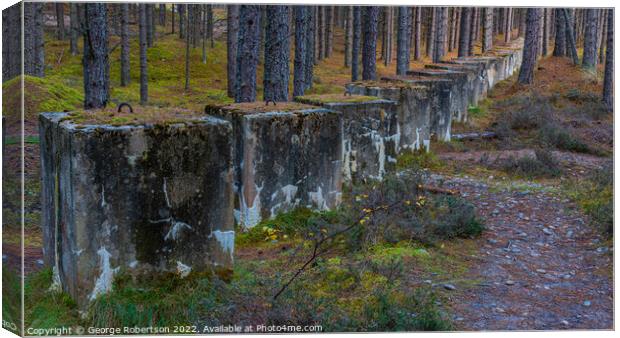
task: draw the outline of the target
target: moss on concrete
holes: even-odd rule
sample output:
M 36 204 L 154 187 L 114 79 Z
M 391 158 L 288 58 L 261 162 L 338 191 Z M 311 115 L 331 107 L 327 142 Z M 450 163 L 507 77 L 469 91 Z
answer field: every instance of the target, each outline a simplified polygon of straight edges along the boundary
M 126 106 L 119 112 L 117 107 L 107 107 L 102 109 L 80 110 L 70 112 L 62 121 L 70 121 L 78 125 L 110 125 L 114 126 L 151 124 L 160 125 L 166 125 L 186 122 L 190 120 L 198 118 L 202 115 L 189 110 L 182 109 L 135 106 L 132 114 Z
M 332 94 L 324 94 L 322 95 L 308 95 L 295 97 L 295 100 L 299 102 L 308 104 L 319 105 L 331 103 L 357 103 L 370 102 L 380 100 L 380 98 L 372 96 L 356 95 Z

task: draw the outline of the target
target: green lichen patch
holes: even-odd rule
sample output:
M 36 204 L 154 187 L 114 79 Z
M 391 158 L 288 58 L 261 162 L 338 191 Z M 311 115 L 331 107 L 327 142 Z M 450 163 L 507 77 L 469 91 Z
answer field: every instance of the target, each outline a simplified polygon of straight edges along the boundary
M 370 102 L 380 100 L 380 98 L 372 96 L 356 95 L 332 94 L 324 94 L 322 95 L 308 95 L 295 97 L 295 100 L 302 103 L 317 105 L 321 105 L 331 103 L 357 103 Z
M 147 124 L 164 125 L 187 122 L 189 120 L 196 119 L 202 115 L 190 110 L 175 108 L 166 108 L 137 106 L 133 108 L 133 112 L 129 111 L 128 107 L 123 107 L 119 113 L 117 107 L 107 107 L 102 109 L 80 110 L 71 112 L 63 120 L 72 122 L 79 125 L 110 125 L 114 126 L 131 125 L 140 125 Z

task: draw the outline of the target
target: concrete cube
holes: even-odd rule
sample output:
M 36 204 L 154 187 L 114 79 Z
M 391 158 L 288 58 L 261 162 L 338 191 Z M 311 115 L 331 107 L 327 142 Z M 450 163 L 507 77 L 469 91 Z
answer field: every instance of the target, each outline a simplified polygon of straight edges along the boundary
M 467 115 L 469 102 L 468 89 L 468 76 L 466 72 L 443 69 L 420 68 L 422 69 L 417 69 L 408 71 L 407 74 L 413 76 L 431 78 L 447 79 L 451 80 L 450 101 L 450 111 L 451 109 L 453 119 L 459 122 L 463 122 L 467 120 Z
M 298 103 L 279 103 L 267 106 L 263 103 L 240 103 L 221 107 L 209 106 L 204 109 L 206 113 L 221 117 L 231 122 L 233 126 L 234 142 L 235 189 L 237 196 L 235 216 L 238 223 L 247 228 L 255 226 L 263 219 L 268 219 L 280 212 L 286 212 L 298 206 L 306 206 L 321 210 L 332 209 L 340 203 L 342 188 L 342 114 L 326 109 Z
M 54 267 L 55 286 L 60 286 L 76 300 L 80 308 L 84 308 L 91 300 L 111 290 L 114 276 L 122 271 L 135 275 L 158 273 L 177 273 L 185 277 L 189 272 L 206 273 L 229 273 L 233 263 L 234 237 L 233 209 L 232 130 L 230 123 L 213 117 L 189 118 L 182 122 L 127 125 L 93 124 L 81 122 L 67 113 L 42 113 L 40 117 L 40 140 L 42 175 L 42 226 L 44 241 L 44 255 L 48 264 Z
M 365 178 L 382 179 L 387 170 L 395 167 L 399 137 L 398 132 L 397 105 L 395 101 L 380 99 L 376 97 L 366 96 L 335 94 L 337 95 L 312 95 L 296 97 L 296 101 L 308 104 L 320 106 L 342 113 L 343 121 L 343 174 L 346 181 L 357 180 Z
M 429 151 L 431 131 L 430 127 L 431 123 L 431 101 L 429 97 L 429 88 L 425 86 L 415 85 L 401 81 L 397 82 L 383 81 L 364 81 L 347 84 L 347 90 L 354 95 L 360 95 L 373 96 L 397 102 L 397 109 L 398 129 L 394 136 L 397 137 L 399 146 L 397 151 L 408 150 L 414 150 L 425 149 Z

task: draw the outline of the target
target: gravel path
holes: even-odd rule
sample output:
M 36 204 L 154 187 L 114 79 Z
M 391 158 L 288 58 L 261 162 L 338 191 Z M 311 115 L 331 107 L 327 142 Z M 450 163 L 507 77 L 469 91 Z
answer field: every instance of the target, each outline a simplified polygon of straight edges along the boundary
M 467 280 L 480 281 L 474 287 L 456 291 L 451 297 L 456 328 L 461 330 L 540 330 L 563 329 L 613 329 L 613 247 L 587 223 L 586 219 L 573 204 L 559 195 L 554 187 L 525 182 L 513 184 L 498 180 L 467 177 L 447 177 L 433 174 L 431 179 L 447 188 L 458 190 L 462 196 L 476 205 L 480 216 L 484 219 L 487 230 L 479 240 L 479 250 L 474 259 L 474 266 L 468 273 Z

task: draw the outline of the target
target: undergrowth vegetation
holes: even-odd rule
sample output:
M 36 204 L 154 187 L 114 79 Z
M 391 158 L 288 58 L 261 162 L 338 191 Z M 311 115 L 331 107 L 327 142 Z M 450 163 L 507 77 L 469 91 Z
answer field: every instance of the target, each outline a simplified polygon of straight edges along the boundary
M 603 232 L 609 235 L 613 235 L 614 210 L 613 199 L 613 182 L 614 178 L 613 169 L 613 163 L 609 163 L 601 168 L 593 171 L 584 179 L 570 182 L 567 186 L 566 192 L 568 196 L 577 202 L 577 203 L 590 218 L 593 224 Z

